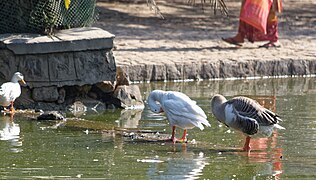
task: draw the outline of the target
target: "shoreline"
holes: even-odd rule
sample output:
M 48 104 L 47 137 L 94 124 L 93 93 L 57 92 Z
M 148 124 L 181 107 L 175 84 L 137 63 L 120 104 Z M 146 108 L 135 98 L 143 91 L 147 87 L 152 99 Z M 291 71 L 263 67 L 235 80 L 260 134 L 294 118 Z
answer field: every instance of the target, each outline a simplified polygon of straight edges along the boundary
M 272 79 L 279 79 L 296 78 L 312 78 L 316 77 L 316 74 L 311 74 L 309 75 L 296 75 L 290 76 L 286 75 L 274 76 L 266 76 L 258 77 L 260 76 L 254 77 L 246 77 L 238 78 L 240 77 L 222 78 L 202 79 L 197 79 L 199 80 L 194 79 L 176 80 L 168 80 L 158 81 L 161 82 L 167 83 L 170 82 L 176 82 L 174 83 L 183 82 L 194 82 L 211 81 L 227 81 L 244 80 L 255 80 Z M 137 84 L 150 83 L 155 81 L 130 81 L 131 84 Z
M 245 43 L 241 49 L 223 42 L 220 37 L 228 37 L 236 33 L 238 26 L 238 19 L 240 4 L 236 1 L 226 3 L 230 10 L 229 18 L 218 16 L 203 12 L 200 8 L 181 3 L 181 8 L 174 3 L 161 0 L 158 5 L 164 14 L 165 19 L 161 20 L 148 8 L 146 3 L 117 3 L 99 2 L 100 18 L 95 25 L 115 35 L 113 52 L 117 68 L 122 68 L 131 81 L 166 81 L 192 79 L 211 79 L 218 78 L 275 76 L 310 75 L 316 74 L 316 15 L 313 10 L 316 6 L 316 2 L 311 0 L 304 0 L 299 2 L 292 0 L 287 0 L 283 12 L 279 17 L 279 40 L 282 46 L 278 48 L 257 48 L 266 42 Z

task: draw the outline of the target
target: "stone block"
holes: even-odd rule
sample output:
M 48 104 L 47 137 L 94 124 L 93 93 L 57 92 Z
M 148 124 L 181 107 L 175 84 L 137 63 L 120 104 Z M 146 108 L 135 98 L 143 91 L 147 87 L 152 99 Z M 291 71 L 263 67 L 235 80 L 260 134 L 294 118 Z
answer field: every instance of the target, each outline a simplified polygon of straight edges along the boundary
M 179 67 L 176 66 L 176 64 L 167 64 L 165 65 L 166 67 L 166 72 L 167 80 L 174 80 L 181 79 L 182 75 L 181 66 Z
M 75 65 L 72 53 L 56 53 L 52 54 L 48 54 L 48 58 L 49 74 L 50 81 L 56 82 L 61 81 L 69 81 L 77 79 L 75 68 Z
M 308 61 L 300 60 L 292 60 L 290 67 L 291 75 L 301 75 L 310 74 L 309 67 L 309 65 Z
M 255 73 L 254 72 L 254 63 L 252 62 L 255 62 L 251 60 L 249 61 L 239 61 L 238 64 L 238 69 L 235 69 L 235 73 L 237 76 L 238 78 L 238 74 L 240 77 L 254 77 Z M 234 75 L 233 77 L 235 77 Z
M 126 66 L 121 70 L 124 70 L 127 75 L 128 73 L 129 80 L 134 81 L 150 81 L 152 77 L 153 65 L 148 65 L 138 64 L 140 65 Z M 124 85 L 123 83 L 122 85 Z
M 125 66 L 125 71 L 129 76 L 130 80 L 135 81 L 135 80 L 140 81 L 145 77 L 140 77 L 141 71 L 141 69 L 145 69 L 145 66 L 143 65 L 133 65 L 131 66 Z
M 152 77 L 153 67 L 154 66 L 150 64 L 146 65 L 148 64 L 144 65 L 142 65 L 138 67 L 138 70 L 135 69 L 135 70 L 138 75 L 137 75 L 140 81 L 150 81 Z
M 220 78 L 225 78 L 236 77 L 240 78 L 245 77 L 249 77 L 254 76 L 254 68 L 252 62 L 253 61 L 244 61 L 226 60 L 220 62 Z
M 102 80 L 106 80 L 113 81 L 114 83 L 115 77 L 115 66 L 114 59 L 105 51 L 85 51 L 81 52 L 75 52 L 74 54 L 74 58 L 76 71 L 78 78 L 79 79 L 87 84 L 93 84 L 101 81 Z
M 255 61 L 254 64 L 255 62 L 254 66 L 255 72 L 254 71 L 255 76 L 273 76 L 273 72 L 274 66 L 275 63 L 273 63 L 270 61 Z
M 102 51 L 105 55 L 106 59 L 105 58 L 106 62 L 106 66 L 103 70 L 103 80 L 108 80 L 114 82 L 115 80 L 116 72 L 117 66 L 116 68 L 115 58 L 112 51 L 110 50 L 104 50 Z
M 201 66 L 201 70 L 200 75 L 202 79 L 208 79 L 215 78 L 219 78 L 220 74 L 219 69 L 220 71 L 220 62 L 218 61 L 211 63 L 202 63 Z
M 48 82 L 50 81 L 49 74 L 49 68 L 47 60 L 47 55 L 25 55 L 23 56 L 17 56 L 17 57 L 19 64 L 19 68 L 21 73 L 24 74 L 25 81 L 29 83 L 27 84 L 31 87 L 33 86 L 32 82 Z
M 201 69 L 201 65 L 197 63 L 187 63 L 183 65 L 183 79 L 192 79 L 196 80 L 197 79 L 201 79 L 200 75 Z
M 0 49 L 0 84 L 11 80 L 13 74 L 17 71 L 18 71 L 17 66 L 17 64 L 14 56 L 12 52 L 8 50 L 4 49 Z
M 291 62 L 287 60 L 281 60 L 279 61 L 274 61 L 274 66 L 272 67 L 273 69 L 273 76 L 288 75 L 292 75 L 291 68 Z
M 166 66 L 164 65 L 153 65 L 152 73 L 151 78 L 152 81 L 166 80 L 167 78 L 166 70 Z
M 61 30 L 57 32 L 54 36 L 44 36 L 37 34 L 22 34 L 18 35 L 14 34 L 10 35 L 6 34 L 0 35 L 0 45 L 9 49 L 15 53 L 20 55 L 25 54 L 43 54 L 61 52 L 69 52 L 78 51 L 108 49 L 112 49 L 113 45 L 113 40 L 115 36 L 108 32 L 96 27 L 86 27 L 82 28 L 74 28 L 65 30 Z
M 314 61 L 309 61 L 309 70 L 311 74 L 316 74 L 316 62 Z

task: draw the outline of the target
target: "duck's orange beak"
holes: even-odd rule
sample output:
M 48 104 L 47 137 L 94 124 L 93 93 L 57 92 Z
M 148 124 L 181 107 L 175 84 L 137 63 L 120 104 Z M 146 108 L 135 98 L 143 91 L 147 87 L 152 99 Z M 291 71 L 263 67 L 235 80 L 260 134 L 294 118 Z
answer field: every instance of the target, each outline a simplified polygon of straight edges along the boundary
M 22 84 L 26 84 L 26 83 L 23 79 L 21 80 Z

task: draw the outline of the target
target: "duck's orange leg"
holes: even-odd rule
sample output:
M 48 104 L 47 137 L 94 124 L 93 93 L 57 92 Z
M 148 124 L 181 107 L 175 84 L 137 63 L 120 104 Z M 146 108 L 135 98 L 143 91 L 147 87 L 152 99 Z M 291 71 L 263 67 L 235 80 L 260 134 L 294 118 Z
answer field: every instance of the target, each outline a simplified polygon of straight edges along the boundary
M 11 105 L 9 113 L 10 112 L 11 113 L 15 113 L 15 110 L 13 105 L 14 103 L 14 101 L 11 101 Z
M 172 129 L 172 137 L 171 138 L 174 144 L 177 142 L 183 143 L 186 142 L 186 134 L 187 130 L 185 129 L 184 128 L 183 134 L 181 138 L 182 139 L 177 139 L 175 136 L 175 132 L 176 126 L 173 126 Z
M 249 152 L 251 148 L 250 145 L 250 141 L 251 137 L 249 136 L 247 136 L 246 139 L 243 149 L 245 151 Z
M 181 138 L 182 142 L 186 142 L 186 135 L 187 131 L 188 130 L 184 129 L 183 134 Z

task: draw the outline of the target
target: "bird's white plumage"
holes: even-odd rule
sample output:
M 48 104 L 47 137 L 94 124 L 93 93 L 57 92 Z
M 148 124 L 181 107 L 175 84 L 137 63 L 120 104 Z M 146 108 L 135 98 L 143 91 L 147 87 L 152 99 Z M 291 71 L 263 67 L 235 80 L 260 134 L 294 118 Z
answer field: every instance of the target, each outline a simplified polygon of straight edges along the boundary
M 22 74 L 18 72 L 16 72 L 13 76 L 11 80 L 11 82 L 7 82 L 1 85 L 0 90 L 0 105 L 5 107 L 10 105 L 11 103 L 11 102 L 15 101 L 15 99 L 19 97 L 21 93 L 21 88 L 19 82 L 19 81 L 23 81 L 24 83 L 24 78 Z
M 210 127 L 209 121 L 208 123 L 207 117 L 203 110 L 197 105 L 195 101 L 191 100 L 188 96 L 180 92 L 170 91 L 155 90 L 150 93 L 148 99 L 148 103 L 150 107 L 153 112 L 160 112 L 164 111 L 169 121 L 171 126 L 175 126 L 179 127 L 183 129 L 191 129 L 195 127 L 199 127 L 202 131 L 204 128 L 203 124 Z
M 19 125 L 12 122 L 8 122 L 6 123 L 4 128 L 0 130 L 0 140 L 9 140 L 18 139 L 20 134 L 20 129 Z

